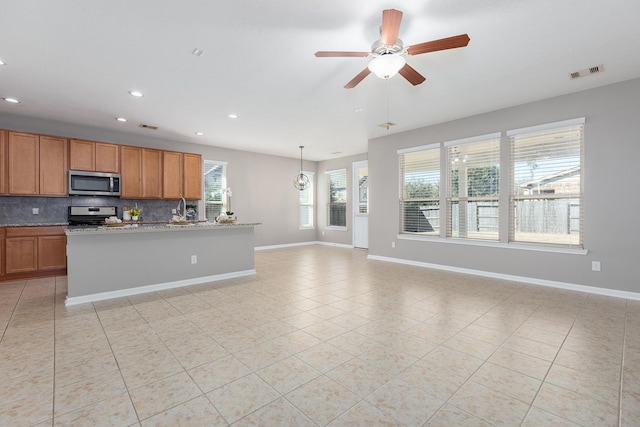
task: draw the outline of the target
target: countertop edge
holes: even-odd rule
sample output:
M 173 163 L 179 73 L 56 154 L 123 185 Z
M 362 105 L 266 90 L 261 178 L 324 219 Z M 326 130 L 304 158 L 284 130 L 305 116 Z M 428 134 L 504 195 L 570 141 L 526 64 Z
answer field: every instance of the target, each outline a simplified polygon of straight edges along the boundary
M 103 226 L 93 227 L 73 228 L 65 227 L 64 230 L 67 236 L 96 235 L 101 234 L 121 234 L 147 232 L 165 232 L 188 231 L 219 230 L 234 228 L 249 228 L 262 224 L 260 223 L 246 223 L 226 224 L 204 223 L 189 225 L 152 224 L 133 224 L 120 227 L 109 227 Z

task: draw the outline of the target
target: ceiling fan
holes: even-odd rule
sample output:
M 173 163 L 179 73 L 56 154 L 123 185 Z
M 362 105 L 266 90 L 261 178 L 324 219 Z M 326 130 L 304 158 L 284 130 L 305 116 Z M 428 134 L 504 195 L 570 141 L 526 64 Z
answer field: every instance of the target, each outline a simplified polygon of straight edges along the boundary
M 402 41 L 398 36 L 403 13 L 394 9 L 387 9 L 382 12 L 381 38 L 372 44 L 371 52 L 327 51 L 319 51 L 315 53 L 315 57 L 373 57 L 368 66 L 344 86 L 347 89 L 353 88 L 372 72 L 381 78 L 388 79 L 398 73 L 414 86 L 420 84 L 427 79 L 405 62 L 405 55 L 414 55 L 468 46 L 470 37 L 466 34 L 416 44 L 405 48 Z

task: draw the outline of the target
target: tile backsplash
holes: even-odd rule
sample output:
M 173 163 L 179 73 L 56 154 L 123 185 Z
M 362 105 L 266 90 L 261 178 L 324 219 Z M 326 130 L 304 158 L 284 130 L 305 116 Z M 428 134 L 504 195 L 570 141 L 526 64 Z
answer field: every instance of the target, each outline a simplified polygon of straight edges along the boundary
M 171 210 L 177 208 L 178 200 L 139 200 L 123 199 L 115 197 L 88 197 L 82 196 L 60 197 L 21 197 L 17 196 L 5 197 L 0 197 L 0 225 L 60 223 L 67 223 L 68 206 L 116 206 L 118 210 L 118 217 L 122 218 L 122 206 L 137 206 L 143 210 L 142 217 L 143 221 L 154 222 L 169 221 L 172 215 Z M 38 208 L 39 214 L 32 214 L 33 208 Z M 197 202 L 188 200 L 187 204 L 197 204 Z

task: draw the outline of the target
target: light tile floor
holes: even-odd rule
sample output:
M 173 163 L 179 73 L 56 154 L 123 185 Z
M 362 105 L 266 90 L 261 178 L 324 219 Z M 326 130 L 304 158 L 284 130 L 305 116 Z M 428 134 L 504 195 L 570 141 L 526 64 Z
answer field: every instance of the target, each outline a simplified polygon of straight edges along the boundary
M 368 260 L 366 251 L 320 246 L 308 246 L 256 252 L 256 276 L 69 307 L 65 307 L 66 277 L 0 283 L 0 426 L 114 425 L 119 426 L 233 425 L 238 426 L 492 426 L 640 426 L 640 302 Z

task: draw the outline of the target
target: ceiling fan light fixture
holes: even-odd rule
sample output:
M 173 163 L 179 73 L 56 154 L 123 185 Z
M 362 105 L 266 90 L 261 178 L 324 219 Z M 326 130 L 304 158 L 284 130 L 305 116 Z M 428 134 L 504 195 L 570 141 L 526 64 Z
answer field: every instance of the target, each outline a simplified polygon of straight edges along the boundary
M 403 56 L 396 54 L 390 53 L 388 54 L 384 54 L 376 57 L 371 60 L 368 65 L 368 69 L 378 77 L 382 79 L 388 79 L 394 76 L 405 66 L 406 62 L 405 58 Z

